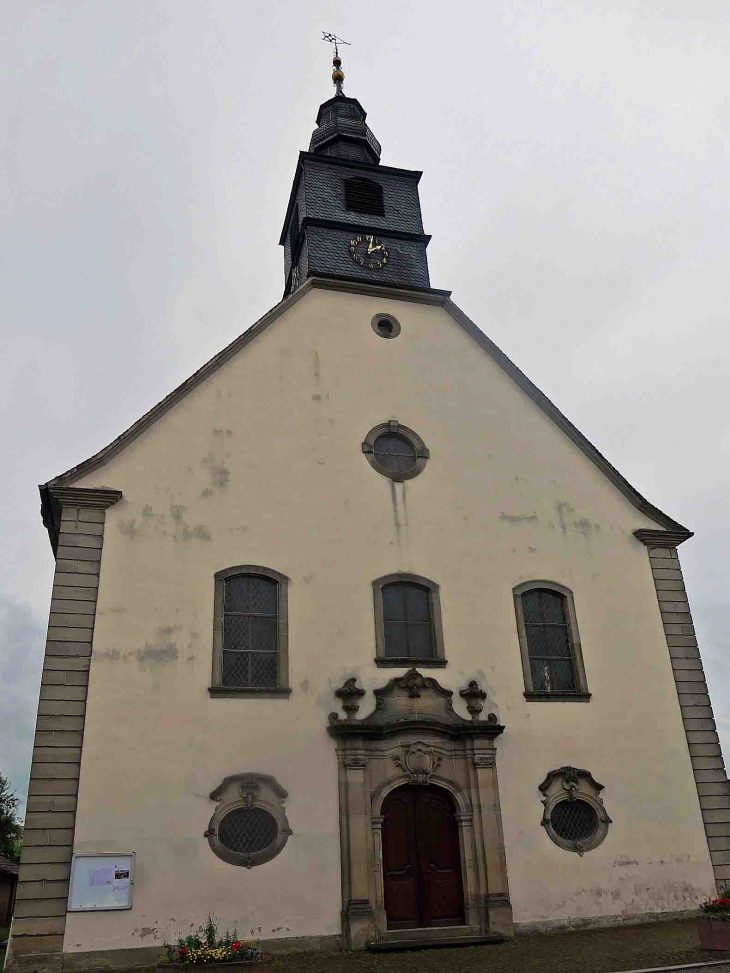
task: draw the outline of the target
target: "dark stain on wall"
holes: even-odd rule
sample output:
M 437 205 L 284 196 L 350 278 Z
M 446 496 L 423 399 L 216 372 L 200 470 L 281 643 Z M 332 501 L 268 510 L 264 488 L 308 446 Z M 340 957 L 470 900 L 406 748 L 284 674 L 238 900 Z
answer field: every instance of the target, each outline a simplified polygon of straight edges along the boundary
M 529 515 L 525 514 L 516 515 L 503 512 L 501 512 L 499 518 L 500 520 L 513 525 L 526 523 L 535 524 L 539 523 L 539 518 L 535 512 Z

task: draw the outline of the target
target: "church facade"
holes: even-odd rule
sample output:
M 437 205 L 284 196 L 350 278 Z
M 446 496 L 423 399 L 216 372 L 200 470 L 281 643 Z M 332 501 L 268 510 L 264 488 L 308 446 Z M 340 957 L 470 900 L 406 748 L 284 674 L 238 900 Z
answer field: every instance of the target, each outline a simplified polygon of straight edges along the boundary
M 443 292 L 430 286 L 416 172 L 385 167 L 360 102 L 340 93 L 321 106 L 309 151 L 300 153 L 281 238 L 285 256 L 285 295 L 278 305 L 104 450 L 40 488 L 56 564 L 21 867 L 8 961 L 12 970 L 142 965 L 208 914 L 267 948 L 391 948 L 404 942 L 491 941 L 523 931 L 685 914 L 730 876 L 730 794 L 676 549 L 692 533 L 644 499 Z M 123 908 L 81 907 L 81 858 L 125 855 L 134 862 Z

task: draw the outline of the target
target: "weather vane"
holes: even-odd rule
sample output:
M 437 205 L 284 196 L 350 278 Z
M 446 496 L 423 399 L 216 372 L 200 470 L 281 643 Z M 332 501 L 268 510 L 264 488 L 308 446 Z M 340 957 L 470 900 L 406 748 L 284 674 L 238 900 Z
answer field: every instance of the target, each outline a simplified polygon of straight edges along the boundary
M 326 41 L 334 45 L 334 53 L 335 57 L 339 57 L 338 48 L 338 44 L 343 44 L 351 47 L 350 43 L 337 36 L 336 34 L 322 31 L 322 40 Z
M 334 46 L 332 81 L 336 89 L 336 95 L 343 95 L 342 86 L 344 81 L 345 75 L 341 68 L 341 60 L 339 56 L 338 44 L 342 44 L 350 46 L 350 43 L 338 37 L 335 34 L 322 31 L 322 40 L 332 43 Z

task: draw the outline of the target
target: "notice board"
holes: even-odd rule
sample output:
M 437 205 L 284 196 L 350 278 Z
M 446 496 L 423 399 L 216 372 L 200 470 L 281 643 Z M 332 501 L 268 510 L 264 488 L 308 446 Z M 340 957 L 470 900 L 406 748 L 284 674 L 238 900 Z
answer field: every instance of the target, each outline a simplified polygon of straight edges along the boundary
M 77 854 L 73 855 L 68 904 L 68 911 L 83 911 L 131 909 L 135 853 L 105 854 L 96 855 L 88 854 Z

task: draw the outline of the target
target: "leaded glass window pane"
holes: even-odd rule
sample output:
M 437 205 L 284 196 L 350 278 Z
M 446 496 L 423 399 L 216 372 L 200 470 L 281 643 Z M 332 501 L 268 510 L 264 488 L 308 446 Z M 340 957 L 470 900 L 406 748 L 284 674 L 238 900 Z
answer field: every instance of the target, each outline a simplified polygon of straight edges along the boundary
M 278 583 L 268 578 L 252 575 L 241 575 L 225 579 L 224 595 L 222 685 L 249 688 L 276 688 L 278 675 L 278 628 L 279 622 Z
M 225 579 L 225 598 L 224 611 L 229 612 L 248 612 L 260 614 L 276 615 L 278 608 L 278 583 L 268 578 L 250 575 L 243 575 Z
M 385 621 L 385 655 L 391 657 L 405 657 L 409 655 L 407 634 L 405 622 L 399 622 Z
M 275 818 L 268 812 L 261 808 L 255 807 L 250 809 L 235 809 L 223 817 L 218 827 L 218 837 L 222 845 L 235 853 L 244 854 L 252 854 L 263 850 L 271 846 L 275 841 L 278 835 L 278 827 Z
M 429 590 L 421 585 L 405 582 L 398 582 L 382 587 L 385 646 L 385 656 L 405 658 L 430 658 L 435 656 L 435 644 L 431 606 L 431 598 Z
M 586 841 L 594 835 L 598 827 L 598 817 L 594 808 L 587 802 L 579 799 L 573 800 L 562 800 L 553 807 L 550 816 L 553 829 L 560 838 L 567 841 Z
M 413 468 L 416 462 L 416 450 L 412 443 L 403 436 L 393 433 L 385 433 L 376 439 L 373 449 L 374 458 L 384 468 L 391 472 L 406 472 Z
M 523 612 L 532 680 L 533 690 L 549 692 L 575 692 L 577 688 L 565 597 L 557 592 L 545 589 L 533 589 L 522 594 Z

